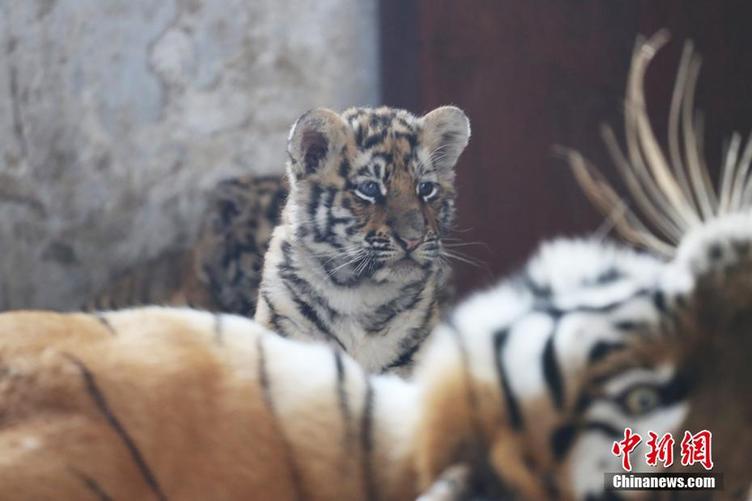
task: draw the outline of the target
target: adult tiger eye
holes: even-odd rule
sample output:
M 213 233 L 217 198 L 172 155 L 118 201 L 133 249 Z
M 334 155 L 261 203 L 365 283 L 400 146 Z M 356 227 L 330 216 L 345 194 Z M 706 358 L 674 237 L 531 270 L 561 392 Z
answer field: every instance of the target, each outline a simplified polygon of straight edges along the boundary
M 655 388 L 644 386 L 637 387 L 629 391 L 624 398 L 624 404 L 629 413 L 633 415 L 642 415 L 652 411 L 660 404 L 660 396 Z

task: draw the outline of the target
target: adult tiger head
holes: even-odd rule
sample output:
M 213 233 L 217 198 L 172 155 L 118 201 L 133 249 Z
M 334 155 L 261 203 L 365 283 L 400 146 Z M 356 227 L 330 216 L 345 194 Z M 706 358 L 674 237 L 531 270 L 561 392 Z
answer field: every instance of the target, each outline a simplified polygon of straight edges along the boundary
M 445 105 L 419 118 L 405 111 L 388 108 L 351 108 L 340 115 L 328 109 L 319 108 L 303 114 L 291 128 L 288 145 L 288 174 L 291 186 L 288 220 L 294 226 L 296 238 L 321 261 L 335 280 L 354 282 L 368 276 L 382 282 L 399 275 L 400 280 L 434 266 L 442 254 L 442 238 L 451 227 L 455 214 L 454 167 L 470 136 L 470 126 L 466 115 L 456 107 Z
M 752 141 L 741 152 L 741 137 L 732 136 L 717 189 L 702 159 L 692 100 L 700 62 L 688 43 L 680 63 L 669 123 L 669 153 L 663 152 L 651 128 L 642 84 L 648 63 L 669 37 L 664 31 L 648 39 L 637 38 L 624 107 L 627 150 L 622 152 L 612 131 L 606 127 L 605 140 L 635 202 L 633 209 L 599 170 L 576 151 L 565 152 L 577 178 L 594 203 L 606 213 L 624 238 L 668 259 L 664 260 L 600 242 L 559 242 L 547 245 L 516 282 L 504 283 L 463 303 L 436 332 L 415 377 L 427 386 L 425 416 L 419 435 L 418 471 L 430 490 L 420 501 L 475 498 L 512 499 L 696 499 L 748 499 L 752 491 L 752 402 L 750 395 L 752 336 Z M 710 473 L 723 477 L 723 489 L 690 491 L 611 491 L 608 473 L 624 473 L 626 427 L 639 436 L 628 466 L 635 473 Z M 687 455 L 697 433 L 705 435 L 704 463 L 690 464 L 695 459 Z M 651 446 L 658 450 L 663 437 L 666 456 L 648 460 Z M 444 495 L 453 486 L 456 496 Z
M 632 473 L 691 474 L 708 471 L 723 480 L 723 489 L 712 483 L 697 491 L 700 499 L 747 499 L 752 488 L 752 401 L 748 398 L 752 373 L 749 357 L 752 347 L 752 210 L 726 215 L 687 234 L 676 251 L 676 257 L 669 262 L 597 241 L 559 241 L 547 244 L 516 281 L 507 281 L 462 303 L 435 332 L 414 377 L 423 390 L 422 421 L 417 434 L 417 468 L 421 485 L 432 487 L 420 501 L 472 499 L 654 499 L 655 491 L 610 491 L 608 473 L 627 473 L 623 468 L 626 428 L 637 438 L 629 466 Z M 672 454 L 648 463 L 651 439 L 658 451 L 663 438 Z M 700 462 L 685 454 L 693 446 L 703 451 Z M 439 495 L 451 486 L 460 491 L 453 498 Z M 707 435 L 706 449 L 697 441 L 696 435 Z M 696 499 L 682 490 L 680 498 Z

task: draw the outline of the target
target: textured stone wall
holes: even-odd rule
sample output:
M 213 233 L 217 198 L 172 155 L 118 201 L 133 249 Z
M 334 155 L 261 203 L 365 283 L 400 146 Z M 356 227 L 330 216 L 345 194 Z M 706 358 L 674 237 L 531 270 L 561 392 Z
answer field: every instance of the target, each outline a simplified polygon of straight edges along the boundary
M 305 110 L 319 105 L 340 109 L 352 105 L 375 104 L 379 98 L 376 0 L 1 0 L 0 5 L 0 309 L 27 307 L 69 308 L 76 305 L 120 269 L 192 239 L 204 204 L 201 194 L 221 178 L 248 172 L 275 173 L 283 171 L 285 140 L 290 124 Z

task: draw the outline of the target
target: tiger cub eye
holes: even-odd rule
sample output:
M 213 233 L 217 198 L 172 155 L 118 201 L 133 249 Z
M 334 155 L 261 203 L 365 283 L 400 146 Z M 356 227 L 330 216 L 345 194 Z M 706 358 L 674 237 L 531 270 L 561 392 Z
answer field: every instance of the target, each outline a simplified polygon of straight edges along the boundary
M 416 189 L 418 195 L 426 200 L 432 198 L 436 194 L 437 190 L 437 184 L 432 182 L 420 182 Z
M 380 186 L 377 182 L 373 181 L 363 181 L 357 185 L 356 190 L 356 194 L 365 199 L 371 201 L 375 200 L 381 194 L 381 190 Z

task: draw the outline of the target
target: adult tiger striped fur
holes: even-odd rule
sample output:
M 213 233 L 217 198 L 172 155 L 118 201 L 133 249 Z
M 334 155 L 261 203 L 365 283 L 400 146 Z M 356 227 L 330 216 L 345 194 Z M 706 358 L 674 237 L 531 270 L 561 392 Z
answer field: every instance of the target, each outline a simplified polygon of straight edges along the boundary
M 437 333 L 412 383 L 390 376 L 369 375 L 345 354 L 331 346 L 285 340 L 240 317 L 155 307 L 90 315 L 23 312 L 0 315 L 0 350 L 5 377 L 0 388 L 2 407 L 0 426 L 0 485 L 12 498 L 105 499 L 413 499 L 456 464 L 472 464 L 472 490 L 489 496 L 513 492 L 531 499 L 569 490 L 570 476 L 553 461 L 566 453 L 573 425 L 533 374 L 540 365 L 542 351 L 561 361 L 557 380 L 562 408 L 574 408 L 590 386 L 583 382 L 614 366 L 607 358 L 646 342 L 637 325 L 654 325 L 660 315 L 649 291 L 655 284 L 659 263 L 647 257 L 583 242 L 563 242 L 545 248 L 526 273 L 528 279 L 503 285 L 466 303 Z M 633 325 L 616 327 L 598 319 L 604 293 L 620 305 L 607 309 L 618 318 L 626 316 Z M 559 308 L 557 343 L 543 343 L 552 326 L 545 318 L 555 308 Z M 575 258 L 580 265 L 562 274 L 558 262 Z M 549 465 L 541 474 L 529 472 L 531 458 Z M 621 373 L 608 375 L 608 381 L 630 378 Z M 653 381 L 649 373 L 640 382 Z
M 407 446 L 410 437 L 399 424 L 411 425 L 415 391 L 394 377 L 369 378 L 349 357 L 322 344 L 300 343 L 286 340 L 241 317 L 190 310 L 152 307 L 91 315 L 23 312 L 0 314 L 0 350 L 3 370 L 0 385 L 0 484 L 5 499 L 357 499 L 367 492 L 378 493 L 384 499 L 408 499 L 413 491 Z
M 437 321 L 448 273 L 444 240 L 455 218 L 454 166 L 470 137 L 469 121 L 460 109 L 446 105 L 418 118 L 405 111 L 388 108 L 351 108 L 341 115 L 322 108 L 305 113 L 292 127 L 288 145 L 289 160 L 287 171 L 291 189 L 280 226 L 275 229 L 265 262 L 256 320 L 279 334 L 295 338 L 325 340 L 350 354 L 369 371 L 406 371 L 419 347 Z
M 83 309 L 111 309 L 150 304 L 175 305 L 188 305 L 204 309 L 254 317 L 264 255 L 267 250 L 273 229 L 277 225 L 287 192 L 286 179 L 273 176 L 242 176 L 221 181 L 209 194 L 209 202 L 196 243 L 190 247 L 172 250 L 120 273 L 114 281 L 98 293 Z
M 711 224 L 687 238 L 673 263 L 589 240 L 550 243 L 520 276 L 466 301 L 434 334 L 410 382 L 391 375 L 370 375 L 335 346 L 284 339 L 239 316 L 155 307 L 89 315 L 17 311 L 0 315 L 0 484 L 7 499 L 321 499 L 408 500 L 427 490 L 425 499 L 437 499 L 436 489 L 460 470 L 465 499 L 605 499 L 602 472 L 618 470 L 620 459 L 611 455 L 611 443 L 629 426 L 639 433 L 705 429 L 713 430 L 715 468 L 723 473 L 727 495 L 750 485 L 752 440 L 747 429 L 752 415 L 748 398 L 752 284 L 752 215 L 746 214 Z
M 500 483 L 523 499 L 587 499 L 677 498 L 675 492 L 606 492 L 604 474 L 621 471 L 621 459 L 611 452 L 613 443 L 623 438 L 626 426 L 645 437 L 632 456 L 633 472 L 661 471 L 645 463 L 647 433 L 673 433 L 676 439 L 673 472 L 703 471 L 699 465 L 689 468 L 681 466 L 679 444 L 684 430 L 713 432 L 714 472 L 723 475 L 723 490 L 681 493 L 680 499 L 746 499 L 752 485 L 752 403 L 749 398 L 752 372 L 748 359 L 752 344 L 752 212 L 724 216 L 692 231 L 682 240 L 675 259 L 669 262 L 595 241 L 557 242 L 544 246 L 539 256 L 518 279 L 467 300 L 435 334 L 425 369 L 436 374 L 449 365 L 449 356 L 461 357 L 466 375 L 466 417 L 452 424 L 452 410 L 459 397 L 423 389 L 441 399 L 444 411 L 431 413 L 436 422 L 426 422 L 426 430 L 443 430 L 433 438 L 442 447 L 426 458 L 429 478 L 441 478 L 440 471 L 451 472 L 463 494 L 435 499 L 463 499 L 488 477 L 489 463 L 496 474 L 491 484 Z M 441 459 L 441 452 L 466 449 L 464 460 Z M 419 378 L 430 385 L 451 383 L 419 370 Z M 441 342 L 460 346 L 458 355 L 439 347 Z M 465 478 L 456 479 L 456 467 L 465 466 Z M 475 433 L 480 447 L 467 446 Z
M 752 158 L 752 141 L 748 140 L 740 156 L 741 136 L 734 132 L 725 153 L 718 189 L 714 187 L 703 157 L 700 121 L 694 107 L 694 95 L 700 64 L 690 41 L 685 44 L 672 97 L 668 135 L 669 151 L 667 156 L 654 135 L 648 118 L 644 94 L 644 75 L 653 56 L 669 39 L 668 31 L 662 30 L 647 40 L 639 37 L 634 51 L 627 89 L 625 110 L 626 154 L 622 152 L 610 127 L 603 127 L 603 136 L 636 207 L 636 212 L 626 206 L 627 197 L 621 197 L 595 166 L 576 151 L 562 149 L 585 193 L 611 220 L 622 237 L 660 256 L 674 258 L 662 273 L 661 298 L 670 324 L 676 325 L 677 334 L 670 346 L 684 345 L 680 364 L 692 383 L 684 427 L 691 429 L 708 429 L 713 431 L 715 453 L 722 449 L 722 458 L 716 461 L 716 470 L 724 474 L 725 488 L 716 497 L 727 499 L 748 499 L 752 492 L 752 403 L 747 396 L 752 388 L 752 370 L 747 361 L 752 345 L 750 330 L 752 326 L 752 258 L 750 236 L 752 225 L 752 178 L 749 171 Z M 674 307 L 667 307 L 669 298 L 673 298 Z

